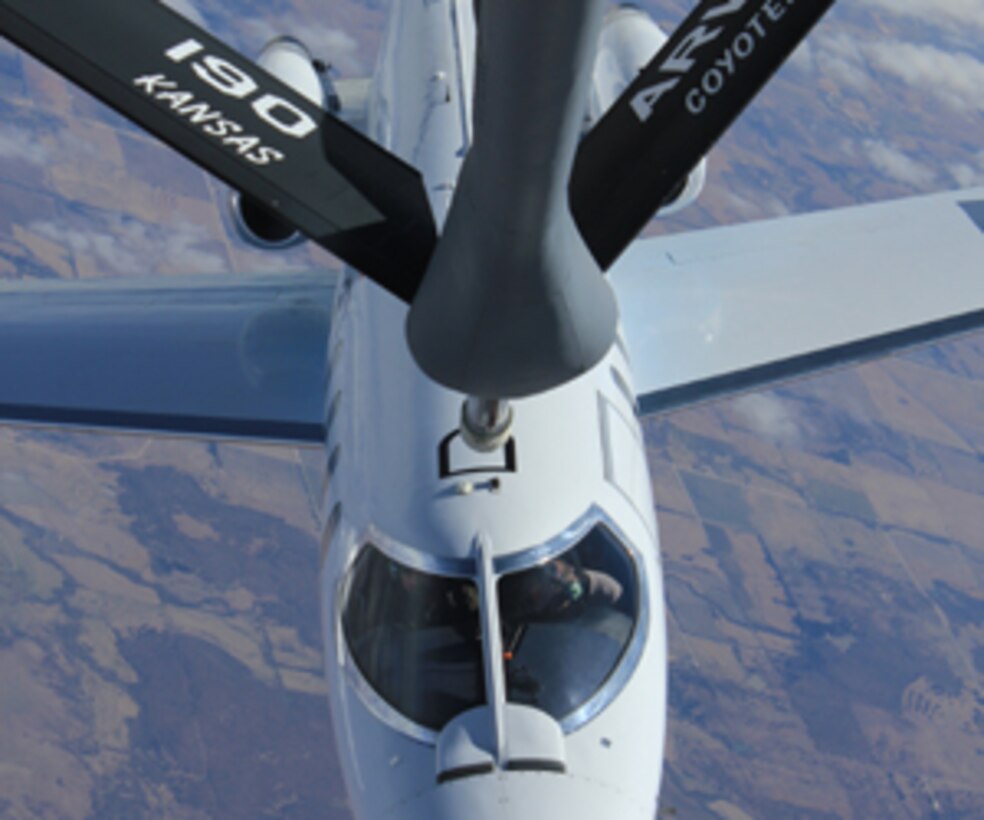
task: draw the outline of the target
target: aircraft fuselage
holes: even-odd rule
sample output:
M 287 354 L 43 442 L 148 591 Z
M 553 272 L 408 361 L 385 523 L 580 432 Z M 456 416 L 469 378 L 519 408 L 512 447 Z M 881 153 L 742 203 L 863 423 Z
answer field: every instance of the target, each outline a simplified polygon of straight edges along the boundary
M 661 571 L 644 444 L 636 417 L 628 354 L 620 341 L 592 371 L 560 388 L 515 402 L 511 439 L 489 454 L 471 450 L 458 433 L 463 396 L 433 383 L 413 362 L 405 336 L 407 306 L 350 270 L 338 287 L 330 340 L 329 435 L 325 472 L 322 574 L 327 671 L 335 729 L 353 807 L 359 817 L 652 817 L 661 774 L 666 701 L 666 652 Z M 368 105 L 370 136 L 422 171 L 438 223 L 446 216 L 471 135 L 470 115 L 475 33 L 472 0 L 395 1 Z

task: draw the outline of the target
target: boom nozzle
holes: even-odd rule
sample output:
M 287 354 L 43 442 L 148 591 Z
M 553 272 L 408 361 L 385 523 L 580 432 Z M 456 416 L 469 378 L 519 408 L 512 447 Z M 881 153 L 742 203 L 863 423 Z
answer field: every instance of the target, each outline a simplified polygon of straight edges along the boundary
M 503 446 L 511 435 L 514 413 L 511 403 L 502 399 L 487 399 L 469 396 L 462 405 L 460 429 L 462 437 L 469 447 L 479 452 L 491 452 Z

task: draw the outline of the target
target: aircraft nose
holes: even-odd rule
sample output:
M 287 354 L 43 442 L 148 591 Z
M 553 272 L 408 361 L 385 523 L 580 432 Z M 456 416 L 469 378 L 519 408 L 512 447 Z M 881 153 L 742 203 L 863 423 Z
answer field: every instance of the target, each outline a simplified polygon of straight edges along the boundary
M 616 817 L 622 820 L 651 820 L 657 807 L 636 802 L 618 788 L 575 775 L 546 772 L 517 772 L 496 770 L 492 773 L 475 775 L 443 783 L 392 808 L 386 818 L 426 818 L 433 820 L 543 820 L 547 818 L 579 818 Z

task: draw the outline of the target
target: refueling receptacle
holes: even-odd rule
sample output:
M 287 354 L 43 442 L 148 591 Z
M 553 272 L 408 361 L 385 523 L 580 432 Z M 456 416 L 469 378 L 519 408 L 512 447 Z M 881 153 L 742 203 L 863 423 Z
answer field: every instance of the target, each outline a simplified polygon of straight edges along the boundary
M 474 450 L 485 453 L 494 451 L 502 447 L 511 436 L 514 413 L 511 403 L 505 400 L 470 397 L 462 403 L 460 430 L 462 437 L 466 444 Z

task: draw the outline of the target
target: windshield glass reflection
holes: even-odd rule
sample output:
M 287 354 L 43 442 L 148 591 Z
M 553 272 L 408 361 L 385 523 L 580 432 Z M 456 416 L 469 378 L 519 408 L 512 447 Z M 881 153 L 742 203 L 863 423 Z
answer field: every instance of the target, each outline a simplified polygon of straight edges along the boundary
M 633 560 L 614 535 L 603 525 L 597 525 L 571 549 L 535 567 L 505 576 L 499 581 L 498 592 L 508 701 L 539 707 L 559 720 L 574 712 L 598 691 L 616 667 L 632 637 L 638 615 L 638 581 Z
M 366 680 L 389 704 L 415 723 L 437 730 L 458 714 L 485 701 L 477 587 L 471 580 L 428 574 L 397 563 L 369 543 L 353 564 L 342 624 L 352 657 Z

